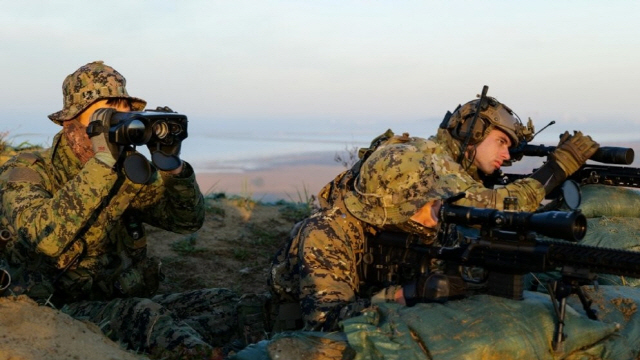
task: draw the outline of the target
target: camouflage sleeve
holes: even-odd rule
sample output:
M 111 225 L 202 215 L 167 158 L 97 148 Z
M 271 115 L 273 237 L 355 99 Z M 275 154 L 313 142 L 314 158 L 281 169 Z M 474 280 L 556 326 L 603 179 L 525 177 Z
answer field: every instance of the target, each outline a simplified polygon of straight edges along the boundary
M 451 193 L 466 192 L 465 198 L 464 198 L 455 203 L 458 205 L 483 208 L 490 208 L 503 210 L 504 197 L 518 197 L 519 211 L 535 211 L 543 200 L 545 196 L 545 192 L 544 188 L 540 182 L 531 178 L 527 178 L 518 180 L 501 188 L 495 189 L 486 188 L 483 184 L 475 179 L 470 175 L 457 163 L 448 163 L 444 166 L 435 168 L 439 175 L 438 185 L 448 188 Z
M 20 238 L 32 246 L 34 250 L 51 257 L 58 257 L 85 225 L 95 211 L 102 203 L 117 180 L 117 175 L 113 170 L 95 159 L 90 159 L 75 177 L 66 182 L 63 187 L 54 193 L 49 192 L 47 184 L 52 180 L 47 178 L 44 171 L 35 163 L 30 167 L 17 166 L 9 168 L 0 175 L 0 182 L 3 188 L 1 197 L 2 207 L 5 214 L 9 218 Z
M 308 224 L 301 235 L 302 241 L 298 250 L 298 255 L 300 263 L 300 303 L 305 330 L 328 331 L 337 330 L 339 321 L 359 314 L 361 310 L 370 305 L 370 299 L 358 299 L 356 295 L 358 287 L 358 277 L 356 267 L 356 258 L 345 234 L 337 224 L 330 224 L 322 221 Z
M 151 225 L 170 231 L 181 233 L 192 233 L 200 229 L 204 221 L 204 198 L 195 179 L 195 174 L 190 164 L 184 161 L 184 168 L 181 174 L 175 175 L 162 171 L 158 171 L 162 179 L 163 187 L 162 195 L 158 201 L 147 201 L 144 196 L 138 196 L 132 201 L 132 206 L 137 209 L 141 209 L 140 216 L 142 221 Z

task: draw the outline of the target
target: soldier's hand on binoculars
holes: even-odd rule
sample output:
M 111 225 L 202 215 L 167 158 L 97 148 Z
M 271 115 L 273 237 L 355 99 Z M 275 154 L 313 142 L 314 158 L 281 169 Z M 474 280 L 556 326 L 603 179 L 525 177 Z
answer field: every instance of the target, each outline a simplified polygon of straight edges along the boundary
M 95 111 L 92 115 L 87 129 L 87 133 L 92 143 L 92 145 L 96 159 L 111 167 L 115 165 L 118 154 L 118 149 L 117 145 L 110 143 L 108 138 L 109 134 L 111 114 L 117 110 L 110 108 L 102 108 Z
M 566 131 L 561 137 L 556 149 L 551 155 L 566 174 L 568 176 L 572 174 L 580 168 L 599 148 L 599 144 L 593 140 L 590 136 L 583 135 L 580 131 L 574 131 L 573 135 Z
M 163 171 L 166 171 L 172 174 L 177 174 L 181 172 L 183 163 L 179 156 L 180 154 L 182 140 L 174 139 L 173 145 L 163 145 L 159 143 L 148 143 L 147 146 L 149 150 L 153 164 L 159 169 Z

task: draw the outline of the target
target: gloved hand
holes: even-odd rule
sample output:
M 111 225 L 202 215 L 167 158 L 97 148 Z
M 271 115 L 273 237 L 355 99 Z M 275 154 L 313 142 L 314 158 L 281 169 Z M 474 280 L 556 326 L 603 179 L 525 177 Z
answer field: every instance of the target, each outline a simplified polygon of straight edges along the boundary
M 535 172 L 531 176 L 531 178 L 538 180 L 543 186 L 547 195 L 563 182 L 569 176 L 579 169 L 599 148 L 599 144 L 592 140 L 590 136 L 585 136 L 579 131 L 574 131 L 573 136 L 566 132 L 562 135 L 558 145 L 552 154 L 550 154 L 548 161 Z
M 109 108 L 102 108 L 95 111 L 91 116 L 89 125 L 87 127 L 87 133 L 92 143 L 92 146 L 95 154 L 94 157 L 108 166 L 112 168 L 115 164 L 119 155 L 118 146 L 110 143 L 108 138 L 110 126 L 110 120 L 115 109 Z
M 179 156 L 181 148 L 181 139 L 180 141 L 171 146 L 161 145 L 159 143 L 153 144 L 147 144 L 148 148 L 150 152 L 152 161 L 157 168 L 161 170 L 170 172 L 178 169 L 182 165 L 182 161 Z
M 574 131 L 574 135 L 570 135 L 568 131 L 565 131 L 560 140 L 557 147 L 551 155 L 551 158 L 555 160 L 565 173 L 566 177 L 572 174 L 576 171 L 598 150 L 599 146 L 597 142 L 593 141 L 591 137 L 583 135 L 580 131 Z

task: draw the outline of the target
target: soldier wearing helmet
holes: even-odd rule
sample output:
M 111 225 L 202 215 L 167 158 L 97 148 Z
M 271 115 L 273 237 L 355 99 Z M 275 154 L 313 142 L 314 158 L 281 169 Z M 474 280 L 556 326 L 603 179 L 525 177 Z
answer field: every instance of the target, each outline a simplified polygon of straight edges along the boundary
M 130 348 L 148 352 L 206 350 L 225 341 L 229 328 L 217 325 L 233 323 L 228 319 L 211 319 L 211 329 L 201 334 L 177 318 L 171 309 L 188 314 L 185 309 L 199 301 L 205 304 L 219 303 L 231 308 L 235 307 L 236 295 L 224 289 L 210 289 L 183 295 L 154 296 L 162 276 L 159 260 L 148 256 L 144 223 L 179 233 L 192 233 L 202 226 L 204 218 L 204 201 L 191 166 L 183 161 L 172 171 L 156 171 L 145 184 L 134 183 L 123 175 L 116 163 L 117 156 L 107 137 L 108 124 L 101 124 L 104 132 L 90 138 L 87 134 L 87 127 L 95 110 L 101 108 L 112 108 L 118 111 L 144 110 L 146 101 L 128 94 L 125 77 L 99 60 L 85 65 L 66 77 L 63 83 L 63 109 L 50 115 L 50 119 L 63 128 L 54 136 L 52 147 L 44 150 L 22 153 L 8 161 L 0 169 L 0 215 L 13 236 L 2 250 L 2 259 L 9 264 L 13 281 L 8 290 L 15 294 L 25 294 L 37 301 L 54 305 L 72 316 L 93 321 L 114 340 L 127 344 Z M 205 325 L 205 317 L 197 321 Z
M 470 101 L 445 116 L 436 136 L 426 139 L 404 135 L 396 136 L 390 131 L 373 140 L 369 149 L 361 149 L 359 162 L 325 186 L 319 195 L 320 211 L 294 226 L 287 243 L 274 257 L 269 280 L 274 300 L 274 331 L 303 327 L 308 330 L 336 330 L 340 320 L 357 315 L 374 301 L 393 301 L 401 303 L 414 303 L 425 298 L 425 287 L 414 283 L 388 287 L 370 297 L 367 280 L 364 276 L 362 258 L 368 237 L 387 229 L 423 234 L 426 241 L 435 241 L 436 214 L 440 199 L 462 192 L 466 195 L 456 202 L 460 205 L 502 209 L 505 197 L 517 197 L 520 211 L 534 211 L 548 192 L 582 164 L 597 150 L 598 146 L 590 137 L 577 133 L 572 136 L 566 133 L 552 157 L 530 178 L 519 180 L 500 189 L 487 189 L 481 181 L 481 176 L 491 174 L 510 158 L 508 149 L 532 138 L 534 129 L 530 121 L 525 127 L 512 110 L 495 99 L 484 96 L 479 100 Z
M 503 163 L 510 160 L 510 149 L 533 139 L 534 130 L 531 118 L 525 126 L 511 109 L 494 98 L 483 94 L 480 98 L 458 106 L 453 113 L 447 112 L 438 130 L 437 135 L 430 138 L 447 155 L 439 159 L 444 164 L 439 173 L 441 177 L 450 179 L 449 184 L 455 184 L 459 192 L 465 192 L 466 196 L 457 203 L 460 205 L 491 208 L 503 210 L 504 197 L 517 197 L 520 211 L 535 211 L 545 196 L 574 172 L 595 153 L 600 146 L 589 137 L 577 131 L 572 135 L 564 133 L 555 151 L 546 163 L 529 178 L 522 179 L 498 189 L 488 189 L 481 182 L 483 176 L 489 175 L 500 169 Z

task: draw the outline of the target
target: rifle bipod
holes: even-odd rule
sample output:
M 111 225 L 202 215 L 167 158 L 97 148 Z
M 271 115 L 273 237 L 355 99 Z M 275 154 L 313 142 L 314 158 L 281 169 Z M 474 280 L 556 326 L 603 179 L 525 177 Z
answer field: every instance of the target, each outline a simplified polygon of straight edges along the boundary
M 581 287 L 583 285 L 593 285 L 597 287 L 597 283 L 593 274 L 589 274 L 588 276 L 572 277 L 563 276 L 560 280 L 556 280 L 550 281 L 548 290 L 555 311 L 556 321 L 552 346 L 555 353 L 560 353 L 564 352 L 564 348 L 563 344 L 566 337 L 564 330 L 566 310 L 566 300 L 570 295 L 575 294 L 578 296 L 585 311 L 589 319 L 597 320 L 596 311 L 591 308 L 592 301 L 585 293 Z

